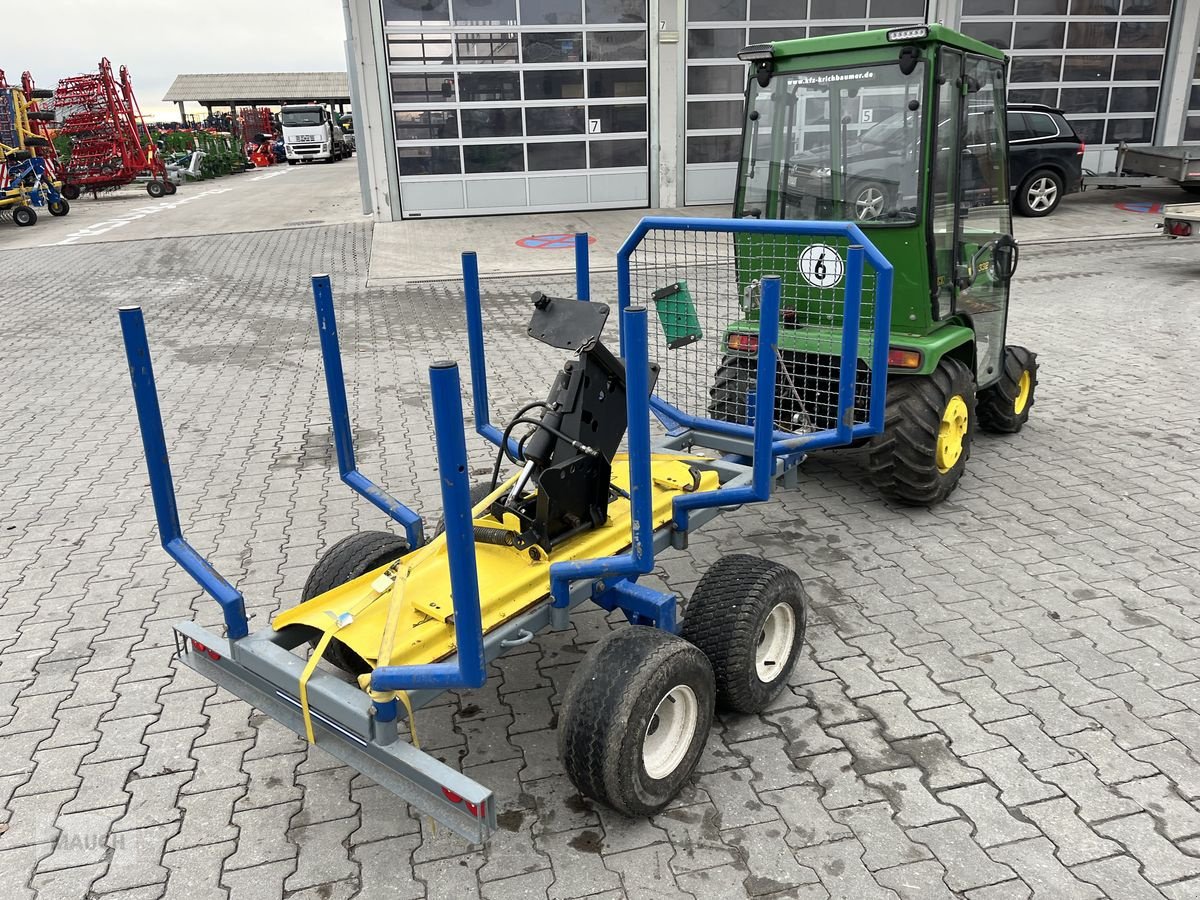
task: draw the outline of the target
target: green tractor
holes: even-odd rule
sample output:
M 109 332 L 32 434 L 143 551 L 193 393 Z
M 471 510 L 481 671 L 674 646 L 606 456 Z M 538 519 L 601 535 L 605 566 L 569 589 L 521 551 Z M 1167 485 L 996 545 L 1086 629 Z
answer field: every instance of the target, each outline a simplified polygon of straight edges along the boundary
M 902 503 L 929 505 L 948 497 L 963 473 L 976 429 L 1015 434 L 1028 419 L 1037 382 L 1036 355 L 1005 342 L 1010 282 L 1019 257 L 1011 226 L 1005 111 L 1006 58 L 994 48 L 935 24 L 753 45 L 738 55 L 751 63 L 734 216 L 771 219 L 852 221 L 860 227 L 895 267 L 884 432 L 866 441 L 868 476 L 882 493 Z M 776 420 L 781 429 L 800 432 L 837 412 L 813 385 L 828 385 L 829 366 L 838 364 L 844 247 L 756 236 L 738 241 L 738 281 L 746 298 L 762 275 L 779 274 L 784 278 Z M 742 301 L 742 320 L 727 328 L 722 362 L 710 391 L 709 415 L 732 422 L 745 418 L 738 387 L 748 382 L 756 348 L 754 303 Z M 859 351 L 860 388 L 872 378 L 865 344 Z

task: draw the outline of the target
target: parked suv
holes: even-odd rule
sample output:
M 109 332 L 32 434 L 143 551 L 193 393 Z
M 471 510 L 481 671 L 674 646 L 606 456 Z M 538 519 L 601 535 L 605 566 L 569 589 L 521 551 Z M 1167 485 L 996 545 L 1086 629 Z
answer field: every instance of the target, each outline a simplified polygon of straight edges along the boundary
M 1024 216 L 1040 217 L 1048 215 L 1056 209 L 1063 196 L 1081 190 L 1082 160 L 1085 146 L 1061 111 L 1044 105 L 1012 103 L 1008 107 L 1007 119 L 1010 154 L 1010 184 L 1014 192 L 1014 208 Z

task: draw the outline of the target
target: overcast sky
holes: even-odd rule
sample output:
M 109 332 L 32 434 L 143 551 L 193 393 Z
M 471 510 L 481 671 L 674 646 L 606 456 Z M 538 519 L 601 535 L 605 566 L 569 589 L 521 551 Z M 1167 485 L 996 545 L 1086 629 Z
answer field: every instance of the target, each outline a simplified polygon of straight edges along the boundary
M 176 106 L 161 101 L 176 74 L 263 71 L 345 71 L 344 26 L 341 0 L 171 0 L 38 0 L 28 10 L 37 23 L 25 38 L 5 40 L 0 47 L 0 65 L 11 83 L 17 83 L 23 70 L 29 70 L 40 88 L 53 88 L 60 77 L 96 71 L 100 57 L 109 57 L 115 73 L 122 64 L 128 67 L 139 102 L 147 118 L 178 118 Z M 9 27 L 20 21 L 24 15 L 13 8 L 5 18 Z M 203 112 L 201 107 L 188 105 L 189 112 Z

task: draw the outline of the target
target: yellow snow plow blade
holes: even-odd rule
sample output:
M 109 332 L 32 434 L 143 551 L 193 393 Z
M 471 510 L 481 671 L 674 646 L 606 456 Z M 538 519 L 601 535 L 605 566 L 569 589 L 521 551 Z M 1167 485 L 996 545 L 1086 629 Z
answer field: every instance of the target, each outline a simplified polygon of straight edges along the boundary
M 440 661 L 455 651 L 455 636 L 445 535 L 440 535 L 396 563 L 381 567 L 276 616 L 272 626 L 277 630 L 289 625 L 305 625 L 322 632 L 337 628 L 337 638 L 374 667 L 379 660 L 390 600 L 400 578 L 400 618 L 388 664 L 413 665 Z M 629 548 L 631 537 L 630 502 L 620 495 L 608 505 L 608 521 L 600 528 L 586 531 L 556 547 L 549 557 L 538 545 L 521 550 L 511 546 L 477 542 L 475 547 L 484 634 L 548 598 L 550 565 L 555 562 L 600 558 L 620 554 Z M 673 499 L 682 492 L 715 490 L 719 485 L 716 472 L 691 468 L 688 457 L 655 454 L 652 460 L 653 518 L 655 530 L 671 520 Z M 498 521 L 485 511 L 493 498 L 510 489 L 516 476 L 475 507 L 475 525 L 516 530 L 515 520 Z M 627 495 L 629 488 L 628 457 L 619 453 L 613 461 L 612 483 Z

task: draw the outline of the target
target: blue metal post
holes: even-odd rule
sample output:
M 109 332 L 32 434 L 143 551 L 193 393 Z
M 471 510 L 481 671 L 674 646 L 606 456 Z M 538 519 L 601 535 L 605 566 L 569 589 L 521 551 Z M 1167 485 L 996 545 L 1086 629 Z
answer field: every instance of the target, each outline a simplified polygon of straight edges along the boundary
M 763 501 L 769 498 L 775 463 L 773 449 L 779 333 L 779 310 L 781 299 L 781 281 L 777 275 L 762 278 L 759 336 L 754 394 L 753 454 L 751 485 L 680 495 L 672 502 L 676 529 L 685 533 L 689 528 L 689 511 L 716 506 L 727 506 Z
M 249 634 L 243 596 L 184 540 L 179 520 L 164 431 L 142 311 L 138 306 L 119 308 L 119 315 L 161 542 L 164 548 L 221 606 L 229 640 L 236 640 Z
M 330 279 L 328 275 L 319 274 L 312 277 L 312 282 L 331 418 L 331 423 L 341 479 L 349 486 L 404 527 L 409 547 L 416 548 L 424 543 L 422 523 L 417 513 L 362 475 L 356 467 L 353 443 Z
M 554 607 L 569 607 L 571 581 L 588 578 L 610 579 L 635 577 L 651 572 L 654 566 L 652 477 L 649 414 L 649 365 L 646 310 L 642 307 L 629 307 L 624 311 L 621 332 L 627 339 L 625 360 L 631 507 L 632 523 L 631 549 L 628 553 L 597 559 L 553 563 L 550 570 L 551 591 Z
M 862 245 L 852 244 L 847 249 L 842 325 L 842 341 L 839 375 L 837 435 L 847 443 L 852 440 L 859 345 L 859 338 L 864 260 L 864 249 Z
M 487 384 L 486 355 L 485 351 L 478 260 L 475 252 L 467 251 L 462 254 L 465 306 L 475 425 L 476 432 L 498 447 L 503 439 L 502 431 L 490 422 L 490 411 Z M 517 456 L 517 440 L 510 438 L 509 449 L 513 456 Z
M 430 368 L 434 420 L 453 607 L 457 660 L 452 663 L 381 667 L 374 670 L 371 681 L 373 690 L 456 689 L 481 687 L 486 680 L 482 625 L 470 490 L 459 376 L 456 362 L 435 362 Z
M 871 406 L 867 434 L 881 433 L 884 427 L 891 316 L 891 306 L 894 272 L 890 265 L 885 268 L 876 268 L 875 313 L 876 318 L 873 336 L 873 347 L 871 395 Z
M 575 233 L 575 251 L 576 289 L 577 299 L 583 301 L 590 301 L 589 235 L 585 232 Z

